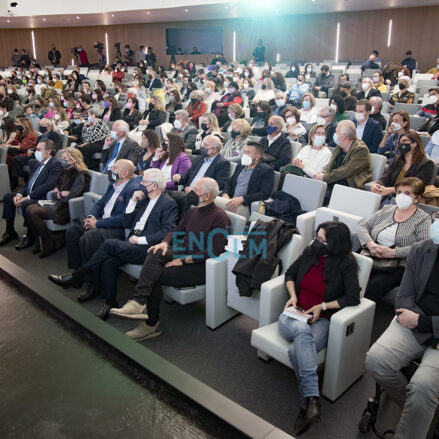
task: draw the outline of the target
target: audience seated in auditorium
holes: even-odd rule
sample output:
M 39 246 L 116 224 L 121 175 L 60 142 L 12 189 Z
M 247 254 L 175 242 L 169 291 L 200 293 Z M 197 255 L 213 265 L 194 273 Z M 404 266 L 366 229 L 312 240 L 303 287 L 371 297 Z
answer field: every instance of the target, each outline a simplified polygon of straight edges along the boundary
M 330 74 L 329 67 L 326 65 L 321 65 L 321 74 L 317 77 L 313 88 L 315 96 L 319 96 L 319 93 L 323 93 L 327 97 L 329 88 L 334 88 L 335 79 L 331 72 Z
M 286 98 L 288 102 L 299 108 L 302 95 L 309 92 L 310 87 L 309 83 L 305 82 L 303 73 L 297 76 L 297 81 L 291 84 L 290 88 L 286 91 Z
M 417 206 L 426 186 L 420 179 L 413 177 L 403 177 L 395 184 L 394 191 L 396 205 L 387 205 L 360 224 L 357 231 L 358 237 L 362 246 L 368 249 L 367 256 L 371 256 L 375 260 L 366 290 L 365 297 L 377 302 L 400 283 L 403 276 L 406 259 L 411 247 L 415 242 L 428 239 L 431 216 Z M 383 264 L 389 264 L 387 270 Z
M 289 139 L 293 141 L 298 141 L 300 137 L 304 135 L 306 131 L 305 127 L 300 123 L 300 119 L 301 113 L 296 107 L 292 106 L 286 106 L 283 115 L 284 119 L 286 122 L 284 129 L 288 134 Z
M 295 422 L 294 431 L 297 436 L 304 433 L 312 423 L 320 421 L 321 416 L 317 355 L 327 344 L 331 315 L 341 308 L 358 305 L 360 301 L 360 289 L 357 273 L 357 265 L 353 257 L 350 230 L 343 222 L 325 222 L 317 226 L 316 238 L 287 270 L 285 274 L 285 287 L 289 296 L 284 308 L 294 307 L 301 308 L 314 316 L 309 323 L 291 318 L 282 313 L 279 317 L 278 328 L 280 335 L 290 343 L 288 355 L 298 383 L 301 407 Z
M 408 90 L 411 84 L 411 79 L 407 76 L 403 76 L 399 78 L 398 85 L 398 91 L 391 96 L 389 100 L 390 104 L 393 105 L 396 103 L 401 103 L 412 104 L 416 95 Z
M 84 289 L 77 298 L 80 303 L 89 301 L 96 297 L 101 296 L 105 297 L 105 304 L 97 313 L 98 317 L 104 320 L 108 319 L 110 308 L 118 308 L 117 297 L 117 280 L 119 272 L 119 267 L 126 263 L 139 265 L 144 263 L 150 247 L 159 244 L 167 233 L 176 226 L 178 215 L 177 203 L 165 192 L 165 177 L 162 172 L 156 169 L 150 169 L 145 172 L 141 183 L 133 194 L 125 210 L 123 222 L 127 238 L 110 238 L 101 243 L 96 251 L 87 262 L 70 274 L 62 275 L 50 275 L 49 279 L 58 285 L 79 287 L 84 284 Z
M 221 131 L 218 125 L 218 121 L 214 113 L 206 113 L 200 117 L 200 125 L 201 131 L 197 135 L 195 145 L 195 149 L 191 151 L 194 156 L 200 154 L 200 149 L 204 139 L 208 135 L 213 135 L 219 138 L 222 143 L 225 141 L 221 133 Z M 239 108 L 241 108 L 238 104 L 232 104 L 229 107 L 229 112 L 231 112 L 231 106 L 235 106 L 235 105 Z
M 309 123 L 313 124 L 317 122 L 318 115 L 318 111 L 315 107 L 316 102 L 314 97 L 311 93 L 306 93 L 302 95 L 300 105 L 301 103 L 301 116 L 300 121 L 302 122 Z
M 56 147 L 53 141 L 46 139 L 39 142 L 36 148 L 35 157 L 37 162 L 35 166 L 31 171 L 30 177 L 28 183 L 22 187 L 15 193 L 8 193 L 4 195 L 3 202 L 3 218 L 6 222 L 6 230 L 0 242 L 0 246 L 4 245 L 10 241 L 18 239 L 18 235 L 15 230 L 14 224 L 17 208 L 21 208 L 21 212 L 24 219 L 24 226 L 28 228 L 26 234 L 16 246 L 17 250 L 23 249 L 35 244 L 36 240 L 33 230 L 30 226 L 28 218 L 28 206 L 38 203 L 38 200 L 45 200 L 48 192 L 53 190 L 63 169 L 60 162 L 54 157 L 56 152 Z
M 259 143 L 255 142 L 249 141 L 244 148 L 244 153 L 231 178 L 227 180 L 221 198 L 217 200 L 217 204 L 227 210 L 234 212 L 247 218 L 250 216 L 250 206 L 252 202 L 265 200 L 269 198 L 273 190 L 274 180 L 274 173 L 272 167 L 261 161 L 264 153 L 264 149 Z
M 388 159 L 387 162 L 390 163 L 395 155 L 398 147 L 401 136 L 407 133 L 410 129 L 410 118 L 407 112 L 400 111 L 392 113 L 391 121 L 387 130 L 380 144 L 377 153 L 386 155 Z
M 222 148 L 222 144 L 220 139 L 213 135 L 209 135 L 204 138 L 200 151 L 200 155 L 195 158 L 189 171 L 183 175 L 177 174 L 173 175 L 173 181 L 184 186 L 186 192 L 190 192 L 198 180 L 204 177 L 213 178 L 217 183 L 220 189 L 223 190 L 230 173 L 230 162 L 219 154 Z
M 252 122 L 251 130 L 251 134 L 257 136 L 261 137 L 267 135 L 267 129 L 268 121 L 272 113 L 271 107 L 267 101 L 260 101 L 256 106 L 256 115 Z
M 123 114 L 122 120 L 128 123 L 130 131 L 132 130 L 138 125 L 141 118 L 142 118 L 142 114 L 139 109 L 138 99 L 134 96 L 130 96 L 127 100 Z
M 240 163 L 242 156 L 244 152 L 244 149 L 248 142 L 248 138 L 251 132 L 251 128 L 249 123 L 244 119 L 234 119 L 231 124 L 231 137 L 224 146 L 221 151 L 220 154 L 232 162 Z
M 379 123 L 383 132 L 385 131 L 387 126 L 387 122 L 385 118 L 381 113 L 382 105 L 383 102 L 381 97 L 376 96 L 369 98 L 369 101 L 372 107 L 370 113 L 369 118 L 374 120 Z
M 357 137 L 365 143 L 369 149 L 370 153 L 376 153 L 383 137 L 383 133 L 379 123 L 369 117 L 372 109 L 372 106 L 367 99 L 362 99 L 357 101 L 355 116 L 355 121 Z
M 126 333 L 127 336 L 138 341 L 158 336 L 162 333 L 159 322 L 162 293 L 161 285 L 170 285 L 176 287 L 187 287 L 205 284 L 205 262 L 207 258 L 218 256 L 222 253 L 227 242 L 226 231 L 230 225 L 230 221 L 225 211 L 215 205 L 214 201 L 219 192 L 218 184 L 210 178 L 202 178 L 195 185 L 187 201 L 197 206 L 188 210 L 175 228 L 167 234 L 161 243 L 151 247 L 142 269 L 135 291 L 133 299 L 128 301 L 122 308 L 113 308 L 109 311 L 112 316 L 141 321 L 136 328 Z M 178 252 L 173 245 L 178 234 L 179 238 Z M 189 234 L 191 238 L 189 244 Z
M 428 95 L 427 104 L 422 106 L 420 110 L 416 113 L 416 116 L 423 117 L 437 116 L 437 104 L 439 96 L 439 88 L 430 88 L 429 91 Z

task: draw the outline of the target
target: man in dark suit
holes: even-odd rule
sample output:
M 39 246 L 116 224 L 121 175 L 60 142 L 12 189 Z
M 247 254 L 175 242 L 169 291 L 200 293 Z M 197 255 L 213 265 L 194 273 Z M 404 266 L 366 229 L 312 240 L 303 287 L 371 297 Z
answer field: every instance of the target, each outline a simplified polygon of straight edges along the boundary
M 101 157 L 101 163 L 103 166 L 102 173 L 105 173 L 111 170 L 116 161 L 120 159 L 126 159 L 131 160 L 133 164 L 137 164 L 137 160 L 141 151 L 141 149 L 136 141 L 128 137 L 129 129 L 128 123 L 122 120 L 119 120 L 114 123 L 110 136 L 105 139 Z
M 52 44 L 51 49 L 48 53 L 48 59 L 51 64 L 51 65 L 56 66 L 60 64 L 61 54 L 59 50 L 57 48 L 56 50 L 55 44 Z
M 373 96 L 377 96 L 381 97 L 381 93 L 378 89 L 374 88 L 374 84 L 371 78 L 365 77 L 362 80 L 362 90 L 361 92 L 357 94 L 357 100 L 368 99 Z
M 162 88 L 162 81 L 158 78 L 156 77 L 156 73 L 152 68 L 148 70 L 148 71 L 150 78 L 147 82 L 146 84 L 146 88 L 150 90 L 157 88 Z
M 195 146 L 196 138 L 198 133 L 198 129 L 189 123 L 189 113 L 185 110 L 178 110 L 175 112 L 174 129 L 171 131 L 176 131 L 182 139 L 187 149 L 195 150 Z
M 134 178 L 134 164 L 128 160 L 123 159 L 117 161 L 109 174 L 109 178 L 112 183 L 103 197 L 95 204 L 83 224 L 74 224 L 66 230 L 66 236 L 68 255 L 68 267 L 76 269 L 86 263 L 99 247 L 104 240 L 112 238 L 124 239 L 123 218 L 125 209 L 134 191 L 139 186 L 139 180 Z
M 227 210 L 234 212 L 248 218 L 250 211 L 249 209 L 252 202 L 265 200 L 269 198 L 272 192 L 274 183 L 274 171 L 268 164 L 261 162 L 264 153 L 264 149 L 259 143 L 250 141 L 245 147 L 243 156 L 241 158 L 241 164 L 238 164 L 232 177 L 227 180 L 219 205 Z
M 46 194 L 55 188 L 57 180 L 63 169 L 60 162 L 54 156 L 56 152 L 55 144 L 50 140 L 43 140 L 37 146 L 35 156 L 38 162 L 37 166 L 34 169 L 27 184 L 19 189 L 17 193 L 7 193 L 3 199 L 3 217 L 6 221 L 6 231 L 0 242 L 0 246 L 18 238 L 18 235 L 14 228 L 14 223 L 16 212 L 16 208 L 20 207 L 24 218 L 24 226 L 28 227 L 27 213 L 27 207 L 32 204 L 36 203 L 40 200 L 46 199 Z M 29 247 L 35 243 L 35 237 L 32 230 L 29 226 L 27 233 L 16 247 L 19 250 Z
M 116 300 L 118 268 L 126 263 L 139 265 L 144 263 L 149 247 L 160 243 L 166 234 L 175 227 L 178 217 L 177 203 L 165 192 L 166 182 L 164 174 L 158 169 L 147 169 L 143 176 L 142 183 L 134 193 L 125 210 L 124 220 L 125 234 L 128 240 L 112 239 L 105 240 L 91 258 L 80 268 L 71 274 L 63 275 L 50 275 L 48 278 L 59 285 L 70 285 L 73 278 L 78 284 L 87 280 L 93 280 L 78 297 L 78 301 L 85 302 L 95 297 L 100 293 L 106 298 L 106 302 L 97 315 L 104 320 L 108 318 L 110 307 L 118 307 Z
M 260 142 L 264 149 L 265 159 L 272 166 L 275 171 L 279 171 L 280 168 L 291 162 L 292 158 L 292 149 L 290 141 L 286 136 L 282 134 L 282 131 L 284 124 L 282 117 L 278 116 L 271 116 L 268 121 L 267 130 L 268 136 L 263 137 Z
M 380 143 L 383 137 L 383 133 L 380 124 L 376 121 L 370 118 L 369 118 L 372 107 L 370 102 L 366 99 L 358 100 L 356 107 L 355 120 L 354 122 L 356 126 L 357 138 L 361 139 L 367 146 L 371 154 L 372 153 L 376 153 Z
M 217 181 L 220 190 L 223 190 L 230 173 L 230 162 L 219 154 L 222 147 L 222 144 L 218 137 L 209 135 L 203 139 L 203 143 L 201 149 L 201 155 L 196 157 L 193 162 L 192 166 L 186 174 L 182 175 L 178 174 L 174 174 L 173 181 L 177 183 L 185 186 L 185 191 L 190 192 L 197 181 L 204 177 L 210 177 Z

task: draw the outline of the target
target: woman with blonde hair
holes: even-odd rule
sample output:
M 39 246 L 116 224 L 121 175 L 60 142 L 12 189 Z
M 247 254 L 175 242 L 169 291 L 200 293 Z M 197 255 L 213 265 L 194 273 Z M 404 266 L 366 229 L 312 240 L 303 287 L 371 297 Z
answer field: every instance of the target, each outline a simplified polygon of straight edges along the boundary
M 248 139 L 251 132 L 251 127 L 249 123 L 244 119 L 234 119 L 231 124 L 231 139 L 226 143 L 224 147 L 221 151 L 221 155 L 231 161 L 236 163 L 240 162 L 241 156 L 243 155 L 245 146 L 247 145 Z
M 195 149 L 191 152 L 193 155 L 197 155 L 200 153 L 200 149 L 204 138 L 208 135 L 213 135 L 219 138 L 223 144 L 224 139 L 221 133 L 221 129 L 220 131 L 218 120 L 215 114 L 211 113 L 206 113 L 200 117 L 200 127 L 202 131 L 198 133 L 195 143 Z
M 243 109 L 240 104 L 233 103 L 232 102 L 227 109 L 228 117 L 227 121 L 221 127 L 223 132 L 231 132 L 231 125 L 234 120 L 244 118 L 245 114 Z
M 219 101 L 221 98 L 220 94 L 216 92 L 216 86 L 214 82 L 210 80 L 205 82 L 205 87 L 203 92 L 204 94 L 204 103 L 205 103 L 207 107 L 212 105 L 214 101 Z
M 139 122 L 139 125 L 147 125 L 146 129 L 154 129 L 158 126 L 164 123 L 166 119 L 166 111 L 163 102 L 160 97 L 156 96 L 151 96 L 148 109 L 143 113 L 142 118 Z
M 64 134 L 64 131 L 68 129 L 69 125 L 69 120 L 66 112 L 63 107 L 59 107 L 54 109 L 54 115 L 55 131 L 61 134 Z
M 35 248 L 32 253 L 36 254 L 40 253 L 39 257 L 44 258 L 55 252 L 56 248 L 54 241 L 50 239 L 49 233 L 44 220 L 51 219 L 57 224 L 68 224 L 70 220 L 68 201 L 81 196 L 89 189 L 90 178 L 87 167 L 84 162 L 82 154 L 77 148 L 69 147 L 63 151 L 61 162 L 64 170 L 60 175 L 55 188 L 51 193 L 51 198 L 54 204 L 42 206 L 38 204 L 33 204 L 29 206 L 28 213 L 29 227 L 31 227 L 37 240 Z

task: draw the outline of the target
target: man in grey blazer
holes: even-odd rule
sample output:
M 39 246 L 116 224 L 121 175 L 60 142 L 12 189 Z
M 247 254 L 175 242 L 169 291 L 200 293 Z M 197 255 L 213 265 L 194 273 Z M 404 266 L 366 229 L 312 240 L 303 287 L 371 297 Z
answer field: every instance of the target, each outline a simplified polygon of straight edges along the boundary
M 425 438 L 427 434 L 438 404 L 439 390 L 439 245 L 439 219 L 432 224 L 430 231 L 431 240 L 419 241 L 412 246 L 396 302 L 396 317 L 384 333 L 367 353 L 366 368 L 389 395 L 403 410 L 393 439 Z M 401 370 L 416 359 L 420 361 L 420 365 L 409 382 Z
M 141 148 L 136 141 L 128 137 L 129 129 L 128 123 L 123 120 L 117 120 L 113 126 L 110 136 L 105 139 L 101 157 L 102 171 L 103 173 L 108 172 L 117 160 L 122 159 L 127 159 L 132 161 L 136 165 L 139 156 L 141 152 Z
M 196 138 L 198 133 L 198 129 L 194 126 L 189 123 L 189 113 L 185 110 L 178 110 L 173 114 L 175 114 L 174 127 L 172 131 L 178 133 L 183 141 L 187 149 L 195 150 L 195 146 Z

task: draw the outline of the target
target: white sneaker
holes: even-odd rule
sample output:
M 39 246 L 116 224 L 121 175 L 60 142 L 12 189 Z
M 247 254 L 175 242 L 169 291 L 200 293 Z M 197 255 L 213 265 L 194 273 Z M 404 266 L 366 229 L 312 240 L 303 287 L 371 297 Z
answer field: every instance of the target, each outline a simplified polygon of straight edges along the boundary
M 141 341 L 147 339 L 156 337 L 161 335 L 161 330 L 159 327 L 159 322 L 154 326 L 148 326 L 145 322 L 141 322 L 136 328 L 132 330 L 124 333 L 129 337 L 136 341 Z
M 114 316 L 127 319 L 140 320 L 147 320 L 148 316 L 145 311 L 146 309 L 146 305 L 142 305 L 134 300 L 130 300 L 121 308 L 112 308 L 109 313 Z

